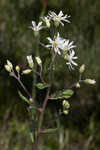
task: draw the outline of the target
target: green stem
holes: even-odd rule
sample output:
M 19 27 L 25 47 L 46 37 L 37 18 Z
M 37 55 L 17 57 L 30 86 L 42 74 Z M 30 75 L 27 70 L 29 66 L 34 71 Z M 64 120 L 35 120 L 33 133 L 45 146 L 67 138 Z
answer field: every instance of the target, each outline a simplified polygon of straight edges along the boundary
M 32 96 L 35 100 L 36 94 L 36 87 L 35 87 L 37 80 L 37 76 L 33 71 L 33 77 L 32 90 Z M 35 40 L 34 44 L 35 43 L 34 45 L 36 45 L 35 49 L 34 47 L 35 53 L 34 55 L 36 56 L 34 57 L 39 56 L 39 46 L 38 42 L 39 44 L 38 40 L 39 42 L 39 37 L 36 37 Z M 35 68 L 36 71 L 37 69 L 37 65 L 36 63 L 34 68 Z

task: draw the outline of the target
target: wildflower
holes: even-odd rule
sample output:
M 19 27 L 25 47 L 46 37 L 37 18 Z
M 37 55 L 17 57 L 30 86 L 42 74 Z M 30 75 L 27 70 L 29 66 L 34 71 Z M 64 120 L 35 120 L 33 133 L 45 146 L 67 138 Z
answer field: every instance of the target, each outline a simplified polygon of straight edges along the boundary
M 28 56 L 27 55 L 27 60 L 30 68 L 32 69 L 34 67 L 34 63 L 32 57 L 32 55 Z
M 76 56 L 74 56 L 75 54 L 74 50 L 70 51 L 69 50 L 69 54 L 66 54 L 64 58 L 65 58 L 65 60 L 69 61 L 65 64 L 69 65 L 69 68 L 72 69 L 73 69 L 72 65 L 73 65 L 77 66 L 77 62 L 76 64 L 73 60 L 79 58 Z
M 59 36 L 59 32 L 57 35 L 58 36 L 54 36 L 54 40 L 53 41 L 50 37 L 46 38 L 48 39 L 50 44 L 49 44 L 45 46 L 49 48 L 50 47 L 54 49 L 55 53 L 59 53 L 57 54 L 61 55 L 60 48 L 61 47 L 63 46 L 65 39 L 63 39 Z
M 71 41 L 73 42 L 69 42 L 69 40 L 65 40 L 64 44 L 60 46 L 62 47 L 59 47 L 63 50 L 63 54 L 67 54 L 68 51 L 76 47 L 77 46 L 72 44 L 75 42 Z
M 37 26 L 35 21 L 32 21 L 32 26 L 30 28 L 34 31 L 34 35 L 37 36 L 38 35 L 40 30 L 43 29 L 42 22 L 39 22 Z
M 70 23 L 70 22 L 67 18 L 71 17 L 67 15 L 64 16 L 63 12 L 61 10 L 58 15 L 54 12 L 50 11 L 49 14 L 49 15 L 51 19 L 52 20 L 53 20 L 56 26 L 59 26 L 60 22 L 63 27 L 64 25 L 62 21 L 64 21 Z
M 85 79 L 84 82 L 88 84 L 95 84 L 97 82 L 93 79 Z
M 47 15 L 47 17 L 42 17 L 42 20 L 45 22 L 47 27 L 50 28 L 50 19 Z

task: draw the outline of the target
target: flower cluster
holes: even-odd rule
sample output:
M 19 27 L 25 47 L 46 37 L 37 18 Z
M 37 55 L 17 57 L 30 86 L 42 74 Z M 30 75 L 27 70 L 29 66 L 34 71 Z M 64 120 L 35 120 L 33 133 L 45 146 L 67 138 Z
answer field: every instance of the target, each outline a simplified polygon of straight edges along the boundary
M 73 60 L 79 58 L 77 56 L 73 56 L 75 55 L 75 51 L 72 49 L 76 47 L 76 46 L 72 44 L 75 42 L 71 41 L 73 42 L 69 42 L 69 40 L 61 38 L 59 34 L 59 32 L 56 37 L 55 35 L 53 41 L 50 37 L 46 38 L 48 39 L 50 44 L 46 45 L 47 48 L 51 47 L 54 51 L 54 52 L 59 54 L 59 55 L 63 54 L 62 55 L 67 62 L 66 63 L 69 67 L 70 69 L 74 69 L 72 65 L 73 65 L 77 66 L 77 62 L 76 64 Z
M 65 39 L 61 37 L 60 38 L 60 34 L 58 32 L 57 35 L 55 35 L 53 39 L 51 37 L 47 37 L 47 38 L 49 42 L 50 43 L 46 45 L 46 48 L 50 48 L 54 50 L 54 52 L 58 54 L 63 56 L 63 58 L 67 61 L 66 63 L 69 67 L 70 69 L 74 69 L 73 66 L 73 65 L 77 66 L 77 63 L 73 61 L 78 58 L 75 55 L 74 57 L 75 53 L 74 48 L 77 46 L 72 43 L 74 43 L 73 41 L 71 42 L 70 43 L 69 39 Z M 66 15 L 65 16 L 61 10 L 58 15 L 54 12 L 50 11 L 48 14 L 48 16 L 41 17 L 41 18 L 45 23 L 47 28 L 48 26 L 48 29 L 51 25 L 51 23 L 49 22 L 53 21 L 55 26 L 57 27 L 58 26 L 61 24 L 63 27 L 64 25 L 63 21 L 64 22 L 70 23 L 71 22 L 67 19 L 71 16 Z M 31 29 L 34 31 L 34 35 L 37 36 L 38 36 L 40 30 L 42 30 L 44 28 L 46 27 L 41 25 L 44 23 L 42 21 L 38 23 L 38 24 L 37 26 L 35 21 L 32 21 L 32 25 Z

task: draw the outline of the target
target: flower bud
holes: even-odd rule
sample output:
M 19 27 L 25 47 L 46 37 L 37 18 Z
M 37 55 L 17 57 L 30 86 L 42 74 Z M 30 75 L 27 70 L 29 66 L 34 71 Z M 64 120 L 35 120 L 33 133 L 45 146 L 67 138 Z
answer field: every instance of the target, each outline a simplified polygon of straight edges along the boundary
M 7 65 L 5 65 L 5 69 L 9 72 L 11 72 L 13 68 L 13 67 L 12 63 L 8 60 L 7 61 Z
M 70 105 L 68 101 L 64 100 L 63 101 L 62 103 L 63 105 L 66 109 L 70 108 Z
M 13 67 L 12 63 L 8 60 L 7 59 L 7 64 L 12 70 L 13 68 Z
M 15 68 L 18 73 L 19 73 L 20 69 L 19 65 L 18 67 L 17 65 L 16 68 Z
M 27 69 L 23 71 L 22 74 L 28 74 L 33 70 L 29 69 Z
M 35 57 L 36 60 L 39 66 L 40 65 L 42 64 L 42 59 L 41 61 L 40 57 Z
M 85 79 L 84 82 L 88 84 L 95 84 L 97 82 L 93 79 Z
M 80 67 L 79 72 L 82 73 L 83 73 L 85 69 L 85 65 L 84 64 Z
M 34 63 L 31 55 L 29 56 L 27 56 L 27 60 L 30 68 L 32 69 L 34 67 Z
M 31 102 L 33 102 L 33 99 L 31 98 L 28 100 Z
M 75 88 L 80 88 L 80 84 L 78 83 L 77 82 L 75 86 L 77 87 Z
M 68 114 L 68 110 L 64 110 L 63 112 L 66 116 Z
M 7 65 L 3 66 L 5 67 L 6 71 L 11 72 L 11 68 Z

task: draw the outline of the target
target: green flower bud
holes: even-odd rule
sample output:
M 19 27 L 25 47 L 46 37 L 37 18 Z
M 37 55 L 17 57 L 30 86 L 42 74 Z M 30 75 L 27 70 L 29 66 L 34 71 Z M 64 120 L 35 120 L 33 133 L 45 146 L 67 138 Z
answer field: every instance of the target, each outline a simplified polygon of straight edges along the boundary
M 8 60 L 7 61 L 7 65 L 4 66 L 6 70 L 6 71 L 11 72 L 13 68 L 13 67 L 12 63 Z
M 82 73 L 83 73 L 85 69 L 85 65 L 84 64 L 80 67 L 79 72 Z
M 12 70 L 13 68 L 13 67 L 12 63 L 8 60 L 7 59 L 7 64 Z
M 70 105 L 68 101 L 64 100 L 63 99 L 62 105 L 65 106 L 63 107 L 67 109 L 70 108 Z
M 31 102 L 33 102 L 33 99 L 31 98 L 28 100 Z
M 64 110 L 63 112 L 66 116 L 68 114 L 68 110 Z
M 27 56 L 27 60 L 30 68 L 32 69 L 34 67 L 34 63 L 31 55 L 29 56 Z
M 97 82 L 93 79 L 85 79 L 84 82 L 88 84 L 95 84 Z
M 27 69 L 23 71 L 22 74 L 28 74 L 33 70 L 29 69 Z
M 40 65 L 42 64 L 42 59 L 41 61 L 40 57 L 35 57 L 36 60 L 39 66 Z
M 4 66 L 6 70 L 6 71 L 11 72 L 11 70 L 10 66 L 6 65 Z
M 77 82 L 75 86 L 77 87 L 75 88 L 80 88 L 80 84 L 78 83 Z
M 17 65 L 16 68 L 15 68 L 18 73 L 19 73 L 20 69 L 19 65 L 18 67 Z

